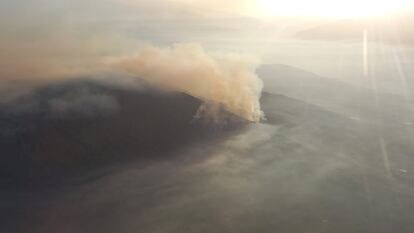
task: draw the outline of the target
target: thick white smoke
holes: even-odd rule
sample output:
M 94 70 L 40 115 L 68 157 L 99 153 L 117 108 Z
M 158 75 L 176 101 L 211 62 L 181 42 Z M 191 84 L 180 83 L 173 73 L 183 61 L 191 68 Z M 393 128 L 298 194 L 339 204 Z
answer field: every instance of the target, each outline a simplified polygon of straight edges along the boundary
M 263 114 L 261 110 L 259 101 L 263 85 L 262 82 L 257 76 L 255 72 L 256 64 L 243 57 L 231 55 L 220 55 L 214 56 L 206 53 L 200 45 L 194 44 L 181 44 L 168 48 L 160 48 L 148 46 L 140 51 L 137 55 L 123 58 L 117 62 L 117 67 L 152 84 L 183 92 L 198 98 L 206 103 L 202 107 L 203 112 L 217 118 L 217 109 L 222 108 L 246 119 L 252 121 L 258 121 L 262 118 Z

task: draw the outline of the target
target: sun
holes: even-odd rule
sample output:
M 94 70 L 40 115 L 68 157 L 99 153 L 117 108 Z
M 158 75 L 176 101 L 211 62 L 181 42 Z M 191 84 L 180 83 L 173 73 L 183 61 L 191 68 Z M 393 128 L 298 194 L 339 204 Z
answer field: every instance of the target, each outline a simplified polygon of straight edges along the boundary
M 260 14 L 263 16 L 304 16 L 323 17 L 346 18 L 364 17 L 384 15 L 389 14 L 409 8 L 413 7 L 414 1 L 410 0 L 287 0 L 256 0 L 256 5 Z

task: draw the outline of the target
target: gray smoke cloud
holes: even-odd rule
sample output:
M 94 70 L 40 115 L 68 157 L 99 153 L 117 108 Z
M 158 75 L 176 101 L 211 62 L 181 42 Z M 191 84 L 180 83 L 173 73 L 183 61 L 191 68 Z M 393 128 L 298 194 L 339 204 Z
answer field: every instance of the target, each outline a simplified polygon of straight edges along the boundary
M 152 84 L 165 88 L 183 92 L 203 100 L 205 103 L 200 109 L 198 114 L 206 114 L 213 118 L 219 118 L 219 109 L 222 108 L 248 120 L 256 122 L 260 120 L 263 116 L 259 101 L 263 85 L 261 80 L 257 76 L 255 72 L 256 66 L 254 62 L 244 56 L 219 54 L 215 55 L 207 53 L 200 45 L 194 44 L 179 44 L 172 47 L 161 48 L 150 46 L 143 48 L 137 55 L 116 59 L 116 68 L 123 70 L 131 74 Z
M 49 110 L 52 116 L 55 117 L 70 115 L 85 117 L 90 117 L 98 115 L 106 115 L 115 112 L 120 108 L 119 104 L 115 98 L 111 96 L 103 94 L 93 93 L 88 92 L 88 90 L 84 90 L 74 93 L 70 93 L 65 96 L 59 98 L 55 98 L 48 101 L 49 106 Z
M 0 104 L 0 110 L 14 116 L 20 116 L 28 114 L 41 114 L 48 118 L 55 118 L 78 117 L 84 118 L 91 117 L 102 116 L 114 113 L 118 111 L 120 107 L 119 103 L 115 97 L 110 95 L 86 86 L 80 86 L 83 84 L 78 84 L 78 86 L 68 86 L 50 85 L 43 89 L 35 89 L 7 102 Z M 50 93 L 45 93 L 46 91 Z

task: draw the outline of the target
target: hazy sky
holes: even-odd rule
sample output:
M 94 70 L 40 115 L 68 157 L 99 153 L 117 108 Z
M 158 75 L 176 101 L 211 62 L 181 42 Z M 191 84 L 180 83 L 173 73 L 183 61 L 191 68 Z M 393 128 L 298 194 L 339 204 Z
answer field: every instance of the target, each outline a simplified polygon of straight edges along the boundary
M 158 46 L 171 46 L 178 43 L 197 43 L 203 46 L 207 51 L 243 54 L 255 57 L 263 63 L 280 63 L 299 67 L 327 77 L 358 81 L 363 73 L 363 48 L 362 44 L 363 32 L 369 24 L 370 56 L 375 58 L 375 73 L 384 79 L 396 72 L 410 72 L 413 55 L 412 47 L 414 35 L 408 22 L 413 21 L 409 10 L 412 3 L 404 0 L 390 1 L 331 1 L 319 0 L 310 2 L 298 0 L 288 1 L 242 0 L 238 1 L 222 0 L 199 1 L 193 0 L 178 0 L 174 1 L 160 0 L 149 1 L 135 0 L 39 0 L 13 1 L 0 1 L 0 48 L 1 80 L 35 80 L 77 75 L 86 71 L 93 72 L 107 60 L 115 57 L 134 54 L 147 44 Z M 372 19 L 360 19 L 361 15 L 370 16 Z M 349 18 L 339 22 L 337 18 Z M 407 13 L 397 14 L 402 9 Z

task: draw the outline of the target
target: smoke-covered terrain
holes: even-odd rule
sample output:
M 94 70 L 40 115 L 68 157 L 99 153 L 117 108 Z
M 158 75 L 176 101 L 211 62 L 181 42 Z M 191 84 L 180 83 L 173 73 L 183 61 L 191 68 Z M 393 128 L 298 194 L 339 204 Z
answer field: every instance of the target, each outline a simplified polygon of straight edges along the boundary
M 77 80 L 38 88 L 34 90 L 29 94 L 3 105 L 0 112 L 1 124 L 1 141 L 0 148 L 2 152 L 1 174 L 0 179 L 2 184 L 23 187 L 41 182 L 48 184 L 55 182 L 62 182 L 62 178 L 69 172 L 73 174 L 86 169 L 96 168 L 108 162 L 112 163 L 126 158 L 145 159 L 154 159 L 166 153 L 170 154 L 184 146 L 216 136 L 218 132 L 222 133 L 247 121 L 223 110 L 217 113 L 221 122 L 210 122 L 209 116 L 200 115 L 196 120 L 195 115 L 203 103 L 198 99 L 182 93 L 163 91 L 142 83 L 139 90 L 105 85 L 91 80 Z
M 194 115 L 201 104 L 200 100 L 185 94 L 161 91 L 153 88 L 129 89 L 105 85 L 91 81 L 78 81 L 44 87 L 8 106 L 2 106 L 2 153 L 2 186 L 5 191 L 1 193 L 1 232 L 215 232 L 408 232 L 412 231 L 414 191 L 412 169 L 414 162 L 410 156 L 412 150 L 410 121 L 394 111 L 405 108 L 405 103 L 385 95 L 379 97 L 377 112 L 373 113 L 364 104 L 372 99 L 365 98 L 360 102 L 344 101 L 360 93 L 351 86 L 326 79 L 293 67 L 277 65 L 261 66 L 258 72 L 264 80 L 266 87 L 260 102 L 267 119 L 260 123 L 253 124 L 225 111 L 221 112 L 228 123 L 213 127 L 208 121 L 194 121 Z M 329 100 L 319 98 L 330 94 L 312 91 L 313 78 L 320 79 L 316 85 L 326 85 L 324 90 L 337 89 Z M 293 79 L 305 88 L 296 93 L 289 83 Z M 279 84 L 272 87 L 270 80 Z

